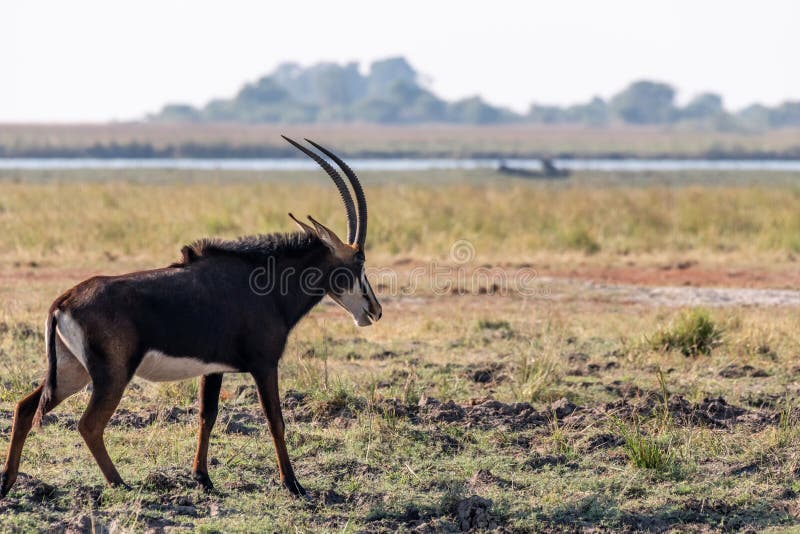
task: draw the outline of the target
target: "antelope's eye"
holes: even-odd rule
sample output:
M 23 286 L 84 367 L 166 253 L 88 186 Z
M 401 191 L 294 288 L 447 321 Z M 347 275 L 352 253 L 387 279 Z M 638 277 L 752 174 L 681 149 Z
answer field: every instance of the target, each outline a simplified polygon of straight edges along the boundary
M 354 259 L 356 263 L 364 263 L 365 261 L 365 256 L 363 252 L 361 251 L 357 251 L 354 256 Z

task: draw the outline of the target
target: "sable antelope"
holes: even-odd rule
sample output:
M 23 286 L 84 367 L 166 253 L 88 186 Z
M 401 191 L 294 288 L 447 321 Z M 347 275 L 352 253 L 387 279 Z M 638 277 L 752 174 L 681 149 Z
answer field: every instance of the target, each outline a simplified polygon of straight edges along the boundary
M 249 236 L 230 241 L 204 239 L 182 249 L 182 260 L 165 268 L 115 276 L 94 276 L 63 293 L 50 307 L 45 332 L 48 372 L 42 384 L 16 405 L 7 459 L 0 480 L 0 497 L 6 495 L 17 477 L 22 448 L 32 426 L 64 400 L 92 382 L 91 399 L 77 427 L 110 485 L 125 485 L 105 448 L 103 432 L 133 375 L 152 381 L 172 381 L 201 376 L 198 444 L 193 465 L 193 477 L 208 490 L 213 487 L 206 468 L 209 437 L 217 416 L 219 395 L 224 372 L 244 372 L 252 374 L 274 442 L 282 484 L 295 495 L 306 493 L 293 472 L 286 446 L 278 385 L 278 366 L 289 332 L 326 294 L 351 314 L 358 327 L 378 321 L 383 313 L 364 273 L 364 249 L 367 227 L 367 203 L 357 176 L 337 155 L 312 141 L 306 140 L 340 167 L 352 186 L 357 205 L 357 213 L 349 189 L 339 173 L 322 156 L 284 136 L 286 140 L 317 162 L 335 183 L 345 205 L 349 232 L 346 244 L 334 232 L 309 216 L 311 226 L 289 215 L 301 229 L 302 233 Z

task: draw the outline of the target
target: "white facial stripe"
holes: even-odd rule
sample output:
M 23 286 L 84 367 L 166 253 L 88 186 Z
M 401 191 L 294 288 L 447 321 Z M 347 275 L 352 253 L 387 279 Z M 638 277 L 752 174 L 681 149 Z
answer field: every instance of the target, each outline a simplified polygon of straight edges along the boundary
M 334 301 L 351 314 L 357 326 L 362 326 L 371 325 L 373 321 L 370 317 L 367 311 L 370 307 L 371 294 L 366 278 L 365 272 L 362 268 L 361 274 L 350 289 L 350 290 L 338 295 L 331 295 Z
M 157 382 L 181 380 L 209 374 L 229 372 L 239 372 L 235 368 L 219 363 L 207 363 L 195 358 L 170 356 L 157 350 L 148 350 L 134 374 L 147 380 Z
M 362 309 L 364 301 L 360 281 L 356 281 L 350 290 L 337 296 L 337 299 L 342 306 L 352 314 L 355 315 L 360 313 Z

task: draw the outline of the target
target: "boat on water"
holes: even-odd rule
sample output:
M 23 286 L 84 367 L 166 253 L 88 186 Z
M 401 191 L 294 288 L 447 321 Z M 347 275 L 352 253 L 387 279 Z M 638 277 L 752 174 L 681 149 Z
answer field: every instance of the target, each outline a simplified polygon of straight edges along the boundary
M 509 167 L 502 159 L 499 163 L 497 169 L 498 172 L 505 175 L 536 179 L 556 179 L 569 177 L 569 170 L 557 168 L 549 158 L 541 158 L 541 170 L 537 170 L 525 168 Z

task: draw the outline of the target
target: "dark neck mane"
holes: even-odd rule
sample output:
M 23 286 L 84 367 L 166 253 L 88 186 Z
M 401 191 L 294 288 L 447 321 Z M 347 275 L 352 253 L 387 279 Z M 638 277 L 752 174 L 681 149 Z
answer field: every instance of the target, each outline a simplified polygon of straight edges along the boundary
M 255 263 L 262 264 L 270 257 L 293 258 L 301 257 L 317 246 L 322 244 L 318 238 L 304 233 L 273 233 L 239 237 L 233 240 L 226 240 L 215 238 L 208 238 L 202 239 L 182 248 L 182 259 L 173 266 L 186 266 L 206 258 L 224 256 L 237 257 Z
M 279 272 L 285 268 L 292 269 L 294 273 L 302 273 L 307 266 L 325 270 L 329 267 L 324 259 L 328 253 L 327 248 L 317 237 L 302 233 L 284 234 L 276 233 L 265 235 L 244 236 L 233 240 L 203 239 L 182 248 L 182 260 L 171 267 L 185 268 L 195 264 L 199 265 L 214 258 L 235 258 L 261 268 L 272 263 Z M 286 291 L 274 291 L 270 299 L 278 308 L 286 326 L 290 330 L 324 295 L 324 287 L 320 288 L 321 293 L 304 291 L 300 286 L 300 275 L 288 277 Z

